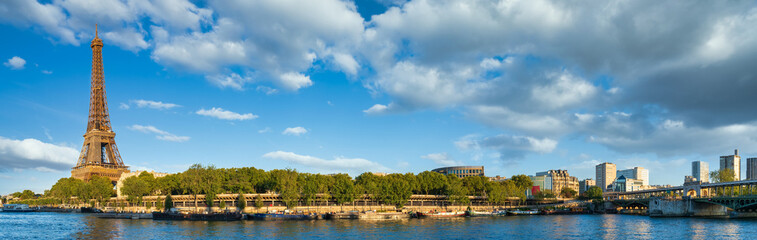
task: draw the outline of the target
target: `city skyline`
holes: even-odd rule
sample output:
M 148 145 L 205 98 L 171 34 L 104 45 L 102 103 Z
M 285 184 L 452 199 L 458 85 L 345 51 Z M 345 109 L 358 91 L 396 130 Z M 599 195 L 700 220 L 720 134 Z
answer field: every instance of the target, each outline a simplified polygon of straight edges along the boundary
M 656 4 L 641 2 L 603 6 L 639 17 L 607 16 L 618 23 L 619 33 L 591 33 L 590 28 L 603 28 L 590 17 L 602 16 L 603 8 L 537 1 L 516 3 L 496 14 L 469 14 L 450 3 L 415 1 L 391 3 L 376 1 L 303 3 L 315 10 L 304 11 L 285 1 L 184 3 L 176 6 L 149 6 L 155 8 L 173 8 L 175 15 L 157 15 L 144 6 L 113 3 L 119 14 L 104 16 L 99 6 L 66 2 L 8 1 L 0 3 L 0 29 L 6 37 L 0 40 L 0 109 L 0 180 L 0 195 L 30 189 L 40 193 L 62 177 L 68 177 L 79 155 L 83 132 L 86 128 L 91 56 L 88 43 L 94 36 L 94 23 L 99 23 L 103 44 L 103 66 L 112 123 L 124 163 L 134 170 L 182 171 L 195 162 L 223 167 L 290 168 L 313 173 L 420 172 L 446 166 L 468 165 L 485 166 L 487 176 L 527 174 L 562 168 L 580 179 L 595 178 L 596 165 L 605 162 L 617 163 L 617 170 L 642 167 L 648 170 L 650 185 L 680 185 L 696 160 L 719 166 L 718 158 L 740 148 L 744 159 L 757 156 L 757 122 L 749 109 L 757 83 L 752 66 L 743 66 L 757 56 L 757 16 L 754 2 L 711 6 L 664 3 L 661 7 L 671 13 L 642 11 Z M 672 30 L 648 39 L 622 33 L 658 32 L 661 20 Z M 432 9 L 460 19 L 448 19 L 423 15 Z M 727 89 L 730 95 L 707 99 L 701 95 Z M 487 2 L 462 3 L 472 9 L 489 9 Z M 680 9 L 703 11 L 693 20 Z M 634 29 L 619 23 L 640 19 Z M 590 38 L 578 40 L 570 36 L 588 32 Z M 536 18 L 551 8 L 551 19 Z M 628 42 L 614 42 L 612 37 L 627 37 Z M 746 177 L 746 167 L 739 174 Z

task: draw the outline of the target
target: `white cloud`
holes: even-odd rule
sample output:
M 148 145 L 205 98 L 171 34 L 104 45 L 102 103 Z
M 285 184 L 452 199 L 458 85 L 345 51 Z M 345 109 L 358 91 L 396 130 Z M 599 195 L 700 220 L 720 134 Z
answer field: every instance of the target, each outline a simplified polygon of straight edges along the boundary
M 355 176 L 364 172 L 389 172 L 391 170 L 381 164 L 361 158 L 351 158 L 337 157 L 331 160 L 327 160 L 311 156 L 303 155 L 299 155 L 292 152 L 277 151 L 264 154 L 263 157 L 268 159 L 281 160 L 294 164 L 320 170 L 329 173 L 347 172 Z
M 258 129 L 258 133 L 262 134 L 263 133 L 267 133 L 272 131 L 273 130 L 269 127 L 266 127 L 266 128 L 259 130 Z
M 208 81 L 221 88 L 231 88 L 237 90 L 243 90 L 245 84 L 252 81 L 252 76 L 245 76 L 243 77 L 236 73 L 232 73 L 229 75 L 223 75 L 219 74 L 207 76 L 205 77 Z
M 130 28 L 124 28 L 116 31 L 106 32 L 101 34 L 103 39 L 116 45 L 120 46 L 125 49 L 135 52 L 146 49 L 151 45 L 145 40 L 144 34 L 134 29 Z
M 272 87 L 262 86 L 257 86 L 256 89 L 256 91 L 265 93 L 267 95 L 271 95 L 275 94 L 279 92 L 278 89 L 270 88 Z
M 179 107 L 181 106 L 176 104 L 170 103 L 163 103 L 162 101 L 158 101 L 144 100 L 140 99 L 138 100 L 133 100 L 132 102 L 136 104 L 137 107 L 142 108 L 146 107 L 149 108 L 161 110 L 171 109 L 172 108 Z M 124 109 L 128 109 L 128 106 L 127 108 Z
M 17 56 L 14 56 L 6 61 L 4 64 L 5 66 L 10 68 L 13 70 L 19 70 L 23 69 L 26 62 L 24 59 Z
M 459 161 L 455 161 L 455 160 L 450 158 L 447 153 L 432 153 L 427 155 L 421 156 L 421 158 L 431 160 L 438 165 L 446 166 L 463 165 L 463 163 Z
M 596 87 L 595 87 L 583 79 L 566 72 L 560 73 L 551 73 L 547 75 L 548 79 L 554 80 L 547 85 L 537 86 L 532 89 L 532 98 L 544 106 L 551 108 L 560 108 L 580 104 L 594 96 L 597 91 Z
M 0 169 L 33 169 L 51 171 L 49 170 L 62 171 L 67 171 L 76 164 L 79 154 L 77 150 L 73 148 L 61 145 L 46 143 L 36 139 L 31 139 L 17 140 L 0 137 Z
M 142 132 L 145 133 L 150 133 L 155 134 L 157 139 L 166 141 L 179 142 L 184 142 L 190 140 L 190 137 L 184 136 L 178 136 L 162 130 L 156 128 L 156 127 L 148 125 L 147 126 L 139 125 L 133 125 L 129 127 L 129 129 Z
M 124 103 L 120 103 L 119 106 L 120 110 L 121 109 L 127 110 L 131 108 L 130 107 L 128 104 Z
M 258 116 L 251 113 L 242 114 L 229 111 L 225 110 L 221 108 L 216 108 L 214 107 L 208 110 L 204 109 L 197 110 L 195 114 L 212 117 L 224 120 L 249 120 L 258 118 Z
M 370 109 L 363 110 L 364 113 L 369 114 L 381 114 L 387 112 L 389 108 L 387 105 L 377 104 L 376 104 L 369 108 Z
M 285 135 L 290 135 L 299 136 L 304 134 L 308 132 L 308 130 L 303 127 L 299 127 L 293 127 L 287 128 L 281 133 Z
M 309 77 L 305 75 L 299 73 L 291 72 L 288 73 L 284 73 L 279 76 L 280 82 L 283 87 L 290 90 L 297 90 L 304 87 L 310 87 L 313 83 Z

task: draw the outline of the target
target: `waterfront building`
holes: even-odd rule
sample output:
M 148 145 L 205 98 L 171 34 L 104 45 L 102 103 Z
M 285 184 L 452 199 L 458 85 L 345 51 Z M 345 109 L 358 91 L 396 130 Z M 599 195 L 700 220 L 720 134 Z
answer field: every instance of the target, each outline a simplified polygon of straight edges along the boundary
M 757 158 L 748 158 L 747 161 L 747 172 L 746 179 L 749 180 L 757 180 Z
M 555 193 L 559 193 L 563 188 L 567 187 L 577 192 L 579 191 L 578 178 L 569 175 L 567 170 L 551 170 L 543 172 L 537 172 L 535 176 L 547 176 L 551 177 L 552 181 L 552 188 Z
M 617 172 L 616 171 L 617 168 L 615 164 L 607 162 L 596 165 L 596 183 L 603 191 L 607 191 L 609 186 L 616 177 Z
M 740 175 L 741 171 L 740 162 L 741 158 L 738 154 L 738 149 L 735 149 L 734 154 L 734 155 L 721 156 L 720 159 L 720 170 L 726 169 L 730 169 L 734 170 L 734 181 L 738 181 L 741 180 Z
M 590 187 L 595 186 L 596 186 L 596 181 L 592 179 L 588 178 L 590 179 L 586 179 L 579 181 L 579 194 L 582 194 L 590 188 Z
M 611 190 L 615 192 L 619 192 L 636 191 L 648 189 L 643 186 L 643 181 L 639 179 L 626 178 L 625 176 L 621 175 L 613 182 Z
M 431 171 L 440 173 L 444 175 L 455 174 L 457 177 L 462 178 L 470 176 L 484 176 L 484 166 L 453 166 L 451 167 L 446 167 L 434 169 Z
M 114 139 L 116 134 L 112 131 L 108 108 L 104 81 L 102 55 L 103 42 L 98 36 L 96 28 L 95 38 L 91 41 L 92 54 L 91 85 L 89 115 L 83 146 L 79 157 L 76 166 L 72 168 L 71 177 L 87 181 L 93 176 L 101 176 L 109 178 L 113 183 L 117 182 L 123 172 L 128 174 L 129 170 L 122 160 Z
M 696 161 L 692 162 L 692 177 L 696 179 L 696 181 L 705 182 L 709 182 L 709 164 L 706 162 L 699 161 Z
M 616 173 L 616 178 L 619 176 L 625 176 L 626 178 L 637 179 L 642 181 L 644 183 L 641 185 L 648 185 L 649 183 L 649 172 L 648 170 L 643 168 L 644 167 L 635 167 L 631 169 L 619 170 Z
M 142 173 L 148 171 L 137 171 L 133 172 L 130 172 L 121 174 L 121 175 L 117 182 L 116 183 L 116 187 L 117 197 L 122 197 L 121 189 L 123 186 L 123 182 L 128 178 L 133 176 L 137 176 L 137 177 Z M 164 177 L 171 174 L 165 173 L 161 173 L 152 171 L 148 172 L 148 173 L 152 174 L 154 178 L 159 178 Z
M 498 175 L 494 177 L 488 177 L 489 181 L 498 182 L 499 182 L 507 180 L 507 178 L 506 177 L 502 177 L 499 175 Z
M 540 176 L 529 176 L 532 182 L 533 182 L 532 187 L 532 193 L 534 193 L 537 191 L 549 190 L 553 190 L 552 183 L 553 182 L 551 176 L 542 175 Z
M 688 175 L 684 177 L 684 186 L 689 185 L 697 185 L 702 183 L 698 180 L 698 179 L 693 176 L 688 176 Z

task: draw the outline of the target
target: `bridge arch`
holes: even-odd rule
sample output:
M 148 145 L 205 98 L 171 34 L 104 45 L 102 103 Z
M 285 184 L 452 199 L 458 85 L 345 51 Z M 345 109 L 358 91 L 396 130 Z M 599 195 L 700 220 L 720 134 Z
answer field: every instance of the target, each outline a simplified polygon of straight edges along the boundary
M 686 192 L 686 196 L 693 197 L 697 197 L 697 193 L 694 189 L 690 189 Z

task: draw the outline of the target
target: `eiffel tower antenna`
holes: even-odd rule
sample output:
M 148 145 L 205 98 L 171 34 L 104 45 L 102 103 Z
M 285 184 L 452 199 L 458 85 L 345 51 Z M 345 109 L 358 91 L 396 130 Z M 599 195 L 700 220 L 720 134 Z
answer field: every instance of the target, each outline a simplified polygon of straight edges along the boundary
M 103 72 L 102 53 L 103 42 L 98 36 L 97 24 L 96 27 L 96 35 L 90 44 L 93 52 L 89 116 L 83 146 L 76 166 L 72 168 L 72 177 L 88 181 L 93 176 L 101 176 L 109 178 L 112 182 L 116 182 L 124 172 L 129 172 L 128 166 L 124 165 L 114 139 L 115 135 L 111 127 L 107 102 Z

